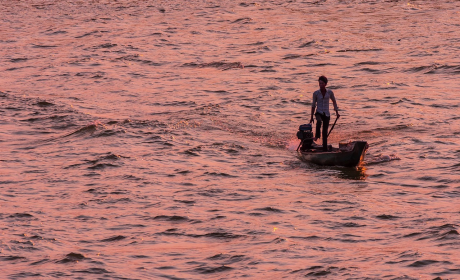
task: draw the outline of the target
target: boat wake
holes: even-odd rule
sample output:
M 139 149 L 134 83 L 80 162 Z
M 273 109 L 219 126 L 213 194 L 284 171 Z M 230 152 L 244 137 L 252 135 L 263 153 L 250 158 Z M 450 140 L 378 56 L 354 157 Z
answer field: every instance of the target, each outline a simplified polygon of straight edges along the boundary
M 73 137 L 79 137 L 85 135 L 93 135 L 96 130 L 100 127 L 104 127 L 101 123 L 97 122 L 94 122 L 76 130 L 66 134 L 54 137 L 52 137 L 47 139 L 37 140 L 31 143 L 29 148 L 34 148 L 37 146 L 55 142 L 66 139 L 69 139 Z
M 397 156 L 398 155 L 391 154 L 393 155 L 379 155 L 372 157 L 370 157 L 366 158 L 365 163 L 367 165 L 377 164 L 385 162 L 387 162 L 395 160 L 399 160 L 402 159 Z

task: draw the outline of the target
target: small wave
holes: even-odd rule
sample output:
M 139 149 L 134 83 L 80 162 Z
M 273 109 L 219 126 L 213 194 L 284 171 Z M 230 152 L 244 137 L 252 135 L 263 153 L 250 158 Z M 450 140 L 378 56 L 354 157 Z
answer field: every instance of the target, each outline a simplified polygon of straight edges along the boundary
M 114 204 L 123 203 L 127 203 L 131 202 L 131 199 L 126 197 L 124 198 L 114 199 L 110 198 L 104 199 L 98 199 L 90 200 L 90 202 L 94 202 L 98 204 Z
M 383 49 L 377 48 L 372 48 L 374 49 L 370 48 L 372 49 L 349 49 L 339 50 L 336 52 L 368 52 L 379 51 L 383 51 Z
M 262 174 L 258 174 L 258 178 L 269 177 L 274 177 L 278 175 L 280 173 L 260 173 Z
M 16 63 L 17 62 L 23 62 L 28 60 L 28 58 L 14 58 L 10 59 L 10 62 Z
M 226 254 L 220 253 L 211 257 L 209 257 L 206 259 L 213 260 L 223 260 L 228 258 L 229 256 Z
M 312 41 L 306 42 L 300 45 L 298 48 L 305 48 L 313 45 L 317 42 L 314 40 Z
M 366 68 L 359 69 L 362 71 L 375 74 L 383 74 L 387 72 L 387 71 L 382 70 L 378 69 L 374 69 L 366 67 Z
M 215 220 L 228 218 L 225 216 L 218 215 L 218 216 L 213 217 L 209 220 Z
M 408 129 L 414 126 L 410 123 L 408 124 L 404 124 L 386 127 L 380 127 L 370 130 L 364 130 L 357 133 L 359 134 L 378 133 L 378 132 L 383 133 L 388 133 L 388 131 L 395 131 Z M 371 144 L 370 146 L 372 147 L 373 145 Z
M 5 71 L 12 71 L 28 68 L 33 68 L 30 66 L 26 66 L 22 67 L 14 67 L 5 69 Z
M 50 259 L 47 258 L 37 261 L 31 263 L 30 265 L 39 265 L 44 264 L 50 262 Z
M 260 217 L 265 216 L 265 214 L 256 212 L 253 212 L 248 214 L 250 216 Z
M 33 218 L 34 216 L 28 213 L 17 213 L 10 215 L 9 218 Z
M 74 252 L 67 254 L 66 257 L 61 260 L 57 261 L 57 263 L 73 263 L 81 261 L 87 258 L 83 255 L 78 253 L 72 253 Z
M 24 260 L 27 258 L 20 256 L 0 256 L 0 260 L 5 261 L 11 261 L 20 260 Z
M 403 237 L 410 238 L 416 238 L 417 241 L 430 239 L 441 242 L 444 241 L 454 240 L 458 240 L 460 239 L 460 235 L 457 230 L 456 225 L 450 224 L 446 224 L 441 226 L 430 227 L 428 231 L 422 232 L 417 232 L 406 235 Z
M 208 175 L 220 177 L 224 177 L 235 178 L 239 176 L 231 175 L 226 173 L 218 172 L 206 172 L 203 174 Z
M 177 233 L 178 229 L 176 228 L 172 228 L 156 234 L 160 235 L 177 236 L 181 236 L 185 235 L 185 234 L 178 232 Z
M 288 240 L 285 238 L 278 237 L 269 242 L 272 243 L 278 244 L 286 242 Z
M 224 265 L 217 267 L 204 267 L 196 268 L 195 271 L 200 273 L 203 274 L 209 274 L 223 272 L 231 270 L 235 269 L 234 268 Z
M 216 68 L 222 70 L 236 69 L 241 68 L 239 69 L 245 68 L 243 64 L 239 62 L 212 62 L 210 63 L 204 63 L 200 64 L 196 63 L 186 63 L 181 66 L 187 67 L 202 68 Z
M 119 160 L 121 158 L 128 158 L 126 157 L 109 152 L 105 155 L 101 157 L 100 156 L 100 160 Z
M 304 58 L 309 57 L 314 55 L 312 54 L 301 55 L 297 54 L 289 54 L 285 56 L 281 59 L 287 60 L 300 58 Z
M 283 213 L 283 211 L 279 209 L 272 207 L 266 207 L 262 208 L 258 208 L 254 210 L 260 211 L 264 211 L 278 213 Z
M 401 217 L 385 214 L 381 215 L 376 216 L 376 218 L 383 220 L 396 220 L 400 218 Z
M 438 179 L 438 178 L 431 176 L 424 176 L 416 178 L 419 180 L 428 181 L 437 181 Z
M 200 155 L 196 153 L 189 149 L 189 150 L 184 151 L 184 154 L 194 156 L 198 156 L 196 157 L 200 156 Z
M 75 37 L 77 39 L 83 38 L 87 36 L 90 36 L 91 35 L 100 33 L 100 31 L 96 31 L 98 30 L 90 32 L 89 32 L 79 36 Z
M 173 200 L 176 202 L 183 203 L 189 205 L 193 205 L 197 202 L 196 201 L 192 200 Z
M 435 108 L 439 108 L 448 109 L 451 107 L 449 105 L 441 104 L 432 104 L 430 105 L 428 106 L 430 107 Z
M 29 238 L 31 239 L 36 239 L 43 240 L 44 238 L 38 235 L 34 235 Z
M 53 31 L 55 32 L 48 33 L 48 35 L 54 35 L 65 34 L 69 33 L 67 31 L 59 30 L 57 31 Z
M 315 272 L 311 272 L 306 275 L 307 276 L 323 276 L 327 275 L 331 273 L 329 270 L 323 270 L 321 271 Z
M 52 106 L 56 105 L 52 103 L 47 101 L 39 101 L 35 104 L 38 105 L 40 107 L 46 107 Z
M 144 255 L 134 255 L 130 257 L 133 257 L 131 258 L 142 259 L 147 259 L 151 257 Z
M 106 239 L 101 240 L 101 242 L 113 242 L 122 240 L 127 238 L 126 237 L 122 235 L 118 235 L 118 236 L 111 237 Z
M 100 163 L 96 164 L 92 166 L 88 167 L 88 169 L 93 170 L 100 170 L 108 168 L 120 167 L 121 166 L 109 163 Z
M 230 23 L 240 23 L 245 24 L 250 23 L 254 20 L 253 19 L 248 17 L 243 17 L 245 18 L 240 18 L 236 20 L 235 20 L 232 22 Z
M 344 269 L 340 269 L 337 267 L 332 267 L 334 266 L 329 267 L 317 266 L 312 266 L 312 267 L 305 269 L 294 271 L 291 273 L 296 273 L 303 272 L 301 273 L 309 272 L 304 276 L 313 277 L 317 277 L 326 276 L 336 272 L 337 271 L 341 271 Z
M 75 272 L 83 273 L 94 274 L 101 274 L 112 273 L 106 270 L 107 269 L 99 268 L 87 268 L 89 269 L 81 270 L 76 270 Z
M 120 134 L 123 134 L 127 132 L 123 129 L 104 129 L 97 133 L 93 134 L 94 137 L 108 137 Z
M 93 217 L 84 215 L 80 215 L 74 218 L 76 219 L 86 221 L 93 219 Z
M 183 222 L 190 221 L 190 219 L 186 217 L 180 216 L 173 215 L 175 216 L 173 216 L 162 215 L 152 218 L 155 220 L 165 221 L 176 222 Z
M 364 227 L 367 225 L 363 225 L 352 222 L 349 222 L 341 224 L 342 227 Z
M 86 160 L 84 163 L 80 163 L 72 164 L 68 166 L 64 167 L 64 169 L 74 168 L 86 165 L 91 165 L 87 168 L 95 170 L 113 167 L 119 167 L 122 165 L 113 164 L 112 162 L 118 160 L 122 158 L 129 158 L 120 155 L 114 154 L 110 152 L 94 160 Z
M 409 267 L 422 267 L 430 265 L 436 263 L 440 262 L 439 261 L 431 260 L 424 260 L 420 261 L 417 261 L 409 265 Z
M 115 59 L 115 60 L 120 61 L 127 61 L 140 63 L 152 66 L 160 66 L 164 64 L 162 63 L 154 62 L 150 60 L 145 59 L 141 59 L 139 54 L 135 54 L 133 55 L 128 55 L 121 57 Z
M 365 160 L 366 165 L 376 164 L 380 163 L 387 162 L 395 160 L 401 160 L 401 158 L 396 155 L 392 154 L 390 155 L 381 155 L 370 158 Z
M 341 201 L 337 200 L 333 200 L 331 201 L 323 201 L 323 203 L 338 204 L 344 204 L 351 205 L 355 205 L 355 203 L 348 201 Z
M 55 45 L 39 45 L 33 44 L 32 47 L 35 48 L 55 48 L 59 46 Z
M 109 43 L 104 43 L 106 44 L 102 44 L 94 48 L 112 48 L 117 46 L 117 44 Z
M 234 239 L 244 237 L 244 235 L 241 235 L 224 232 L 212 232 L 214 233 L 209 233 L 202 235 L 193 235 L 193 237 L 207 237 L 221 239 Z
M 368 65 L 378 65 L 385 64 L 381 62 L 369 61 L 363 61 L 365 62 L 360 62 L 355 64 L 355 66 Z
M 336 64 L 330 63 L 319 63 L 315 64 L 311 64 L 307 66 L 315 68 L 317 67 L 334 66 L 336 66 Z M 337 89 L 342 87 L 339 86 L 331 86 L 328 88 L 333 89 Z
M 294 239 L 309 240 L 317 240 L 322 239 L 324 238 L 314 235 L 310 236 L 291 236 L 288 238 Z
M 438 64 L 434 64 L 425 66 L 419 66 L 410 68 L 406 70 L 406 72 L 413 73 L 417 73 L 421 72 L 425 74 L 460 74 L 460 66 L 454 65 L 456 66 L 448 65 L 442 65 Z
M 20 272 L 22 273 L 18 273 L 9 275 L 10 277 L 10 279 L 19 279 L 28 278 L 37 279 L 42 278 L 45 276 L 39 273 L 27 272 Z
M 99 124 L 97 123 L 93 123 L 76 130 L 64 135 L 52 138 L 45 140 L 38 141 L 36 142 L 37 144 L 42 143 L 47 143 L 56 141 L 74 136 L 81 136 L 85 135 L 92 134 L 96 131 Z

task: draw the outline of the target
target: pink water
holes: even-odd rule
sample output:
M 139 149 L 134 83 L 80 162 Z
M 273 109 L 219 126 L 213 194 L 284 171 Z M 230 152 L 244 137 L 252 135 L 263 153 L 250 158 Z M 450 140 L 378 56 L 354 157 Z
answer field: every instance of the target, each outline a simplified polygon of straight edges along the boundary
M 460 1 L 263 1 L 259 2 L 209 1 L 25 1 L 3 1 L 1 5 L 0 47 L 0 279 L 380 279 L 460 279 L 460 147 L 460 58 Z M 331 144 L 353 139 L 369 141 L 370 147 L 364 165 L 358 168 L 320 167 L 300 161 L 296 155 L 298 125 L 308 122 L 312 95 L 319 75 L 328 76 L 342 114 L 330 137 Z

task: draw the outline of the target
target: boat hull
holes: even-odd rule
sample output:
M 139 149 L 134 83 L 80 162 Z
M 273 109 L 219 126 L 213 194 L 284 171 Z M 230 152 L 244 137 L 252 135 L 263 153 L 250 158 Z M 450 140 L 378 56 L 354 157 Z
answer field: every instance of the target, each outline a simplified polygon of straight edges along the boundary
M 338 166 L 353 167 L 359 165 L 363 161 L 368 145 L 366 141 L 356 141 L 352 143 L 353 145 L 353 149 L 349 151 L 342 151 L 338 149 L 334 149 L 327 152 L 315 150 L 311 151 L 300 151 L 300 157 L 302 160 L 314 163 L 318 165 L 329 166 Z

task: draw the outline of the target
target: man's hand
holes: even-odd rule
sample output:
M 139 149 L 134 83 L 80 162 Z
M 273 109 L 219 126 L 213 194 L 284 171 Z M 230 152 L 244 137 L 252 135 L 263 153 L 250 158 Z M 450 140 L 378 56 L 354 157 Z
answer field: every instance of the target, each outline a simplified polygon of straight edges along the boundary
M 314 123 L 314 118 L 312 117 L 311 116 L 310 123 Z

